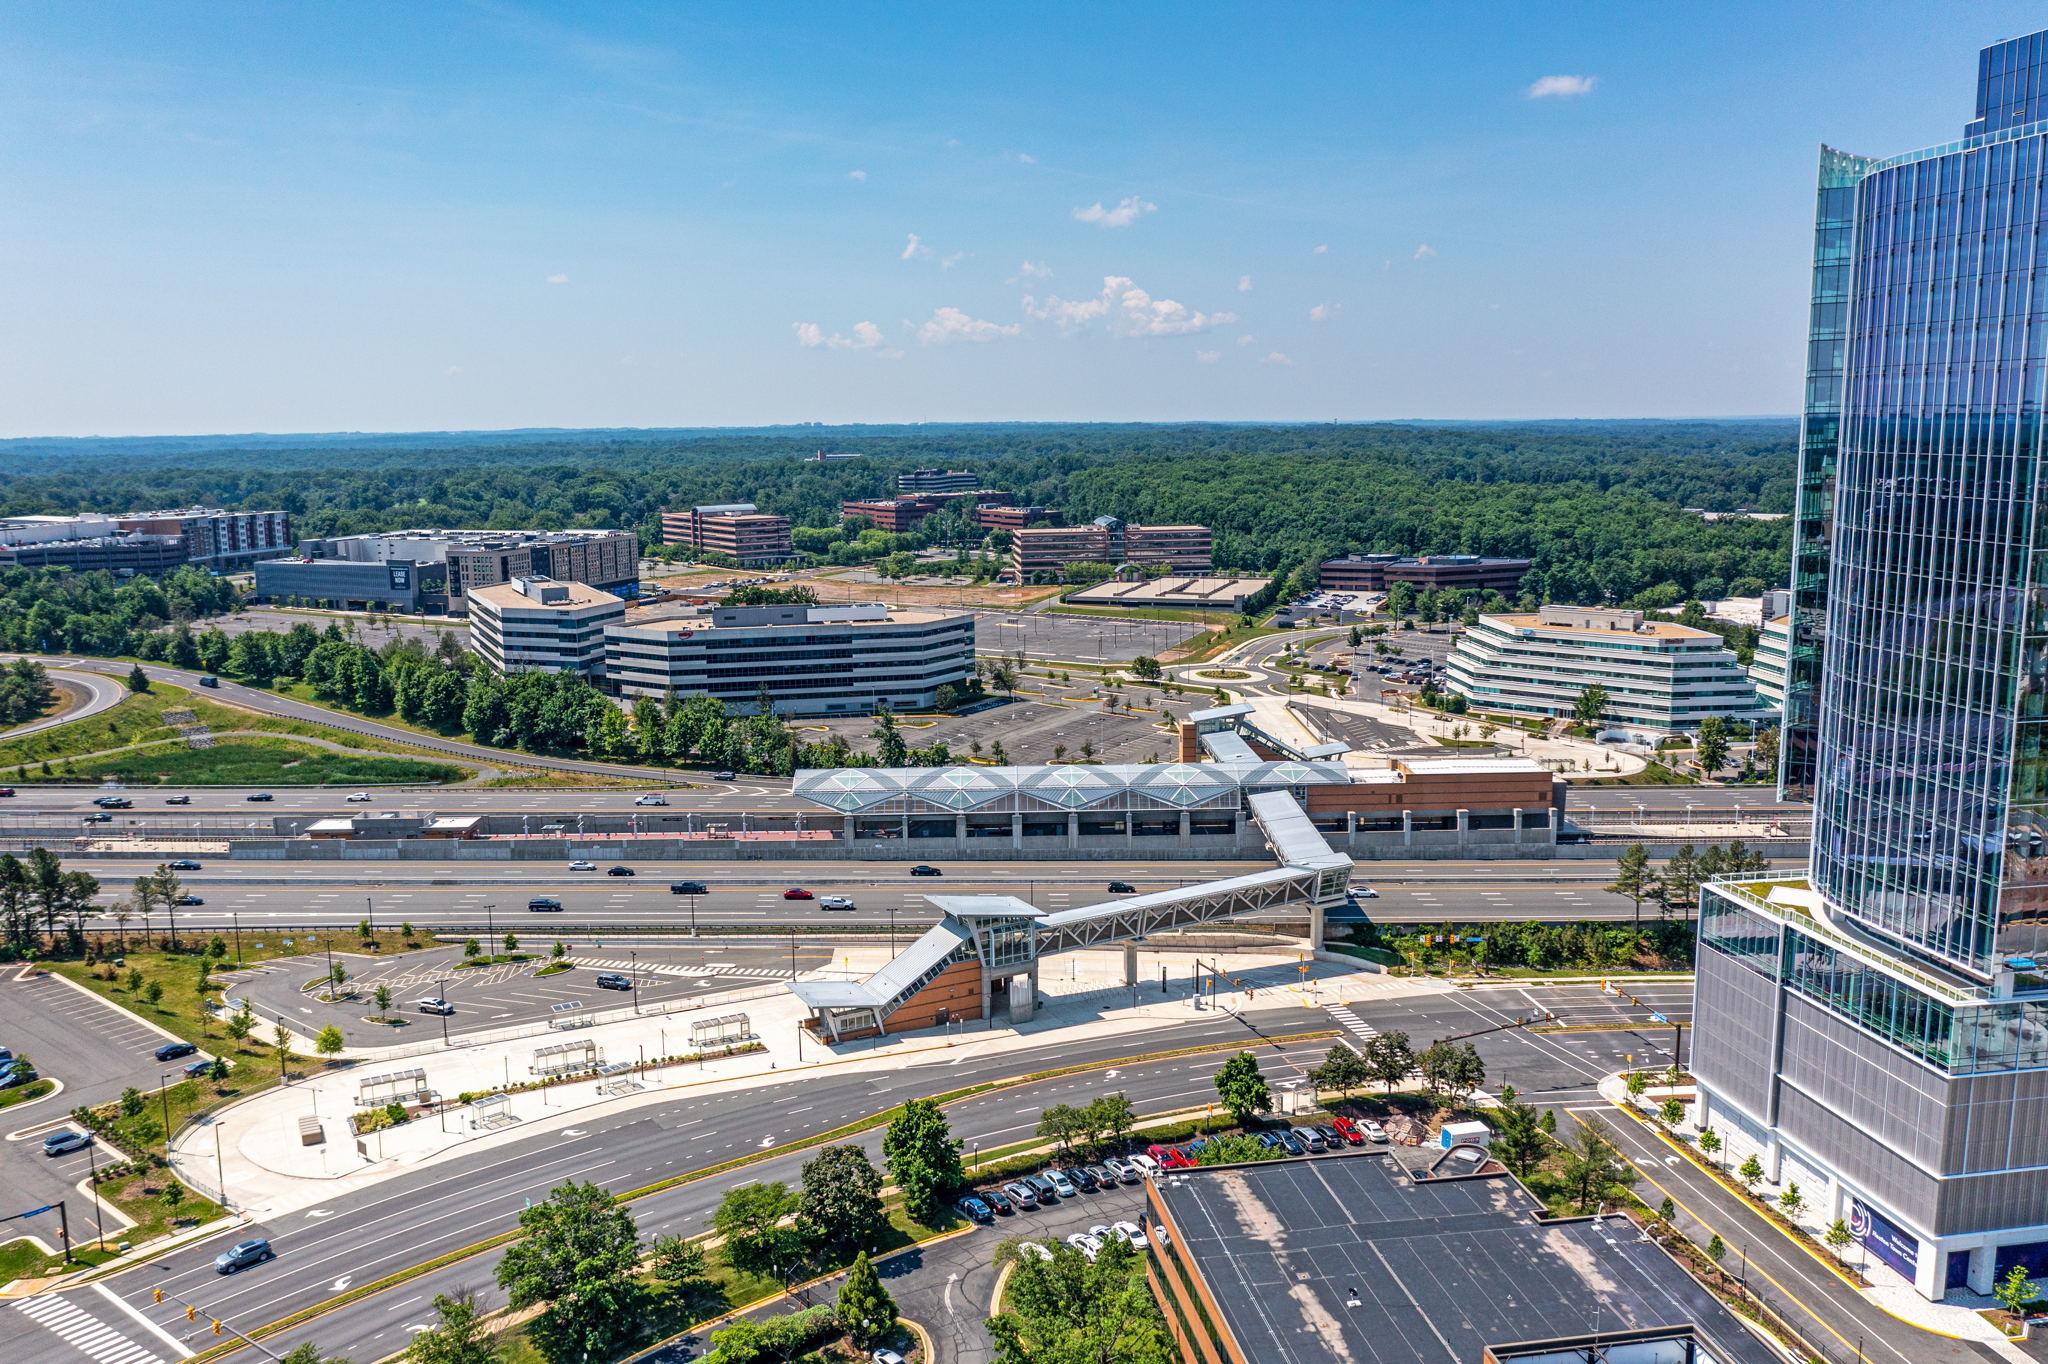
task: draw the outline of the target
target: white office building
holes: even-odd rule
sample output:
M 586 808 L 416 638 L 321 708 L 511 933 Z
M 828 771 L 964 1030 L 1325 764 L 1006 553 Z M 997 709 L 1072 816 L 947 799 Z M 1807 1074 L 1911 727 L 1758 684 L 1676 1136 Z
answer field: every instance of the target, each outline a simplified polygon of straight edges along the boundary
M 616 624 L 605 631 L 606 678 L 625 696 L 710 695 L 737 711 L 752 713 L 764 687 L 776 712 L 796 715 L 860 714 L 884 705 L 899 711 L 932 707 L 942 686 L 960 687 L 973 672 L 974 624 L 971 614 L 892 608 L 878 603 L 836 606 L 777 605 L 714 608 L 709 619 L 685 618 L 630 625 Z
M 1789 643 L 1789 615 L 1781 615 L 1763 623 L 1749 670 L 1749 676 L 1763 704 L 1782 713 L 1787 683 L 1787 663 Z
M 1711 632 L 1646 618 L 1638 611 L 1548 605 L 1535 613 L 1484 615 L 1462 637 L 1446 663 L 1447 683 L 1477 711 L 1568 718 L 1587 687 L 1602 686 L 1609 697 L 1602 716 L 1611 723 L 1663 731 L 1688 731 L 1709 716 L 1746 720 L 1773 716 L 1775 711 L 1761 704 L 1755 688 L 1723 638 Z
M 603 676 L 606 628 L 624 619 L 625 605 L 622 598 L 580 582 L 559 582 L 547 577 L 520 577 L 508 583 L 476 588 L 469 595 L 471 620 L 470 645 L 495 671 L 506 673 L 531 670 L 570 671 L 594 678 Z

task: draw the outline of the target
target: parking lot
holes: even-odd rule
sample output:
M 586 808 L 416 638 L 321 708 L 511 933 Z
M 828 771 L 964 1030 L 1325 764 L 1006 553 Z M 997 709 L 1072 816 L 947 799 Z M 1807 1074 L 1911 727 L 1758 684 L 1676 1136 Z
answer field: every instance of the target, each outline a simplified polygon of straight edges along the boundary
M 396 639 L 416 640 L 432 651 L 445 634 L 467 649 L 469 635 L 467 623 L 442 617 L 381 617 L 375 624 L 368 613 L 277 609 L 258 606 L 236 613 L 192 622 L 195 630 L 218 628 L 231 636 L 254 631 L 286 632 L 300 622 L 322 631 L 336 623 L 356 641 L 372 648 L 380 648 Z
M 260 1017 L 285 1019 L 304 1032 L 337 1025 L 350 1046 L 388 1046 L 440 1036 L 444 1023 L 448 1036 L 632 1006 L 646 1006 L 788 980 L 792 958 L 788 945 L 712 942 L 683 946 L 598 941 L 566 934 L 560 939 L 516 921 L 511 925 L 528 960 L 463 968 L 464 948 L 458 944 L 385 959 L 354 955 L 334 958 L 349 974 L 343 999 L 333 1005 L 301 987 L 322 977 L 326 958 L 303 957 L 274 962 L 228 980 L 230 996 L 249 999 Z M 831 956 L 832 948 L 799 944 L 794 957 L 799 972 L 822 966 Z M 378 1014 L 374 993 L 380 986 L 391 990 L 393 1024 L 367 1021 Z M 535 974 L 551 965 L 554 942 L 565 942 L 570 969 L 547 975 Z M 421 1012 L 417 1002 L 430 996 L 447 999 L 455 1013 L 443 1016 Z M 599 988 L 599 974 L 623 974 L 636 983 L 633 990 Z M 503 953 L 503 941 L 489 945 Z
M 1089 662 L 1126 662 L 1143 654 L 1156 657 L 1193 636 L 1204 627 L 1193 623 L 1112 617 L 1094 617 L 985 610 L 976 610 L 976 650 L 983 655 L 1023 653 L 1032 660 Z M 1220 625 L 1229 623 L 1228 613 L 1218 613 Z
M 1100 762 L 1137 762 L 1170 759 L 1175 751 L 1175 735 L 1157 727 L 1163 716 L 1159 704 L 1175 715 L 1214 702 L 1207 695 L 1160 702 L 1150 690 L 1125 691 L 1124 696 L 1149 713 L 1108 712 L 1100 702 L 1075 699 L 1087 693 L 1086 683 L 1069 688 L 1038 676 L 1020 681 L 1020 689 L 1045 692 L 1043 698 L 1023 697 L 966 715 L 898 721 L 906 743 L 915 748 L 943 742 L 957 755 L 973 753 L 972 743 L 980 743 L 980 756 L 988 756 L 994 744 L 1000 742 L 1011 765 L 1029 765 L 1082 757 L 1083 744 L 1093 745 L 1093 757 Z M 824 732 L 840 733 L 863 749 L 873 749 L 871 717 L 793 721 L 808 737 L 821 738 Z

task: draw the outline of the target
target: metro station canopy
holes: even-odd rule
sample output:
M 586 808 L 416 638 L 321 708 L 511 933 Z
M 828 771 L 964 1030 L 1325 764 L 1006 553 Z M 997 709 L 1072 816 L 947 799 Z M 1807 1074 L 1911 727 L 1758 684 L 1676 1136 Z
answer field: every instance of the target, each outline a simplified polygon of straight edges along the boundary
M 982 767 L 801 769 L 793 775 L 792 794 L 843 814 L 1024 814 L 1106 809 L 1124 811 L 1239 810 L 1248 796 L 1261 791 L 1298 791 L 1311 785 L 1349 785 L 1352 775 L 1338 762 L 1275 761 L 1242 763 L 1122 764 Z

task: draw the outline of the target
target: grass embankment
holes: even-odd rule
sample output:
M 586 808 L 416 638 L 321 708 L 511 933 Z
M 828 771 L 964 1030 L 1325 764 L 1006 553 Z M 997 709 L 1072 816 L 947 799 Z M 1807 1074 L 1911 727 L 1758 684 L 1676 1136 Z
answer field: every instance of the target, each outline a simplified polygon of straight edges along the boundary
M 79 779 L 118 779 L 128 783 L 180 786 L 347 785 L 388 784 L 431 785 L 459 781 L 470 775 L 467 769 L 403 758 L 339 753 L 282 738 L 241 738 L 220 741 L 210 748 L 194 749 L 179 741 L 142 745 L 99 757 L 66 760 L 63 777 Z M 18 778 L 23 781 L 49 780 L 30 770 Z
M 668 781 L 619 775 L 578 772 L 548 771 L 524 771 L 481 780 L 474 785 L 484 788 L 542 789 L 617 788 L 652 790 L 667 790 L 676 787 L 688 788 L 696 784 L 683 779 L 681 774 Z
M 0 1111 L 43 1098 L 55 1090 L 55 1080 L 45 1077 L 17 1087 L 0 1091 Z

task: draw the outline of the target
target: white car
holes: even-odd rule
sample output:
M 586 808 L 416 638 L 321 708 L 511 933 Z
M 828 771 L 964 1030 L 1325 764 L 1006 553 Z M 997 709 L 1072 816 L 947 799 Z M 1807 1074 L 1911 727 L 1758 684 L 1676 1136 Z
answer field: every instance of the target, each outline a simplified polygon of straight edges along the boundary
M 1357 1125 L 1370 1141 L 1381 1144 L 1387 1144 L 1389 1139 L 1383 1126 L 1375 1120 L 1368 1118 L 1357 1119 Z
M 372 798 L 368 792 L 356 792 L 346 797 L 346 803 L 369 803 Z
M 1148 1155 L 1140 1154 L 1133 1154 L 1122 1158 L 1143 1177 L 1149 1177 L 1157 1174 L 1159 1167 L 1158 1162 Z
M 1374 889 L 1368 886 L 1358 885 L 1348 887 L 1348 894 L 1355 899 L 1375 899 L 1380 898 L 1379 893 Z
M 820 909 L 825 910 L 850 911 L 857 909 L 854 901 L 848 897 L 836 895 L 826 895 L 819 898 L 818 903 Z
M 904 1358 L 900 1353 L 885 1347 L 877 1347 L 872 1351 L 870 1356 L 871 1364 L 905 1364 Z
M 1023 1241 L 1018 1243 L 1017 1248 L 1020 1255 L 1043 1260 L 1049 1260 L 1053 1258 L 1050 1250 L 1043 1244 L 1033 1241 Z
M 1142 1228 L 1136 1223 L 1126 1220 L 1120 1220 L 1112 1224 L 1112 1230 L 1136 1249 L 1147 1249 L 1151 1243 Z
M 421 1013 L 439 1015 L 452 1015 L 455 1011 L 454 1006 L 445 999 L 440 997 L 427 997 L 416 1002 L 416 1007 Z
M 1102 1241 L 1092 1234 L 1076 1232 L 1065 1238 L 1067 1244 L 1077 1249 L 1091 1262 L 1096 1260 L 1102 1248 Z
M 633 803 L 637 806 L 665 806 L 669 803 L 661 795 L 649 793 L 637 797 Z
M 595 863 L 585 860 L 578 860 L 570 863 L 567 869 L 573 872 L 585 872 L 597 870 Z

